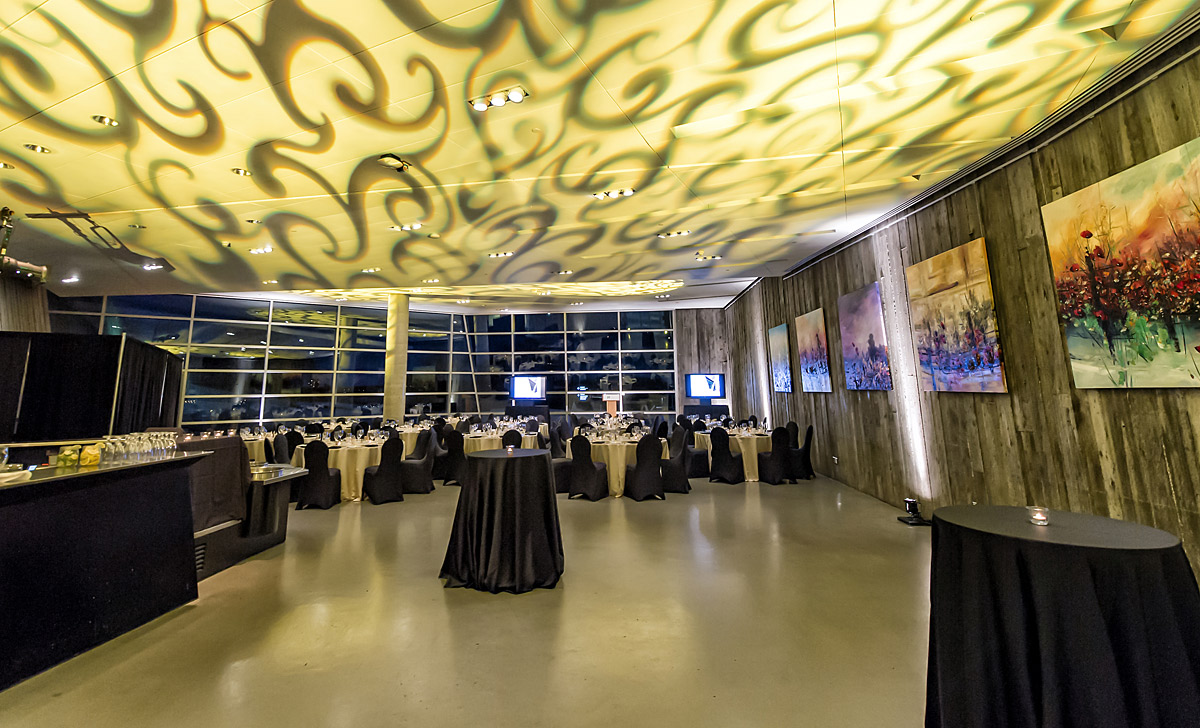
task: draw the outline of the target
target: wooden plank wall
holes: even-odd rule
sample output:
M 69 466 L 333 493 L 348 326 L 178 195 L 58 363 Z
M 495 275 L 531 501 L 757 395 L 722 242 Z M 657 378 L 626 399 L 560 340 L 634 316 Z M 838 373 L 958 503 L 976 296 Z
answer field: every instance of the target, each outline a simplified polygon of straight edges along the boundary
M 784 281 L 768 278 L 725 311 L 734 357 L 730 364 L 732 396 L 739 412 L 759 395 L 750 352 L 765 345 L 765 329 L 786 321 L 794 327 L 795 316 L 824 307 L 834 392 L 773 395 L 774 420 L 815 425 L 814 464 L 819 471 L 895 505 L 913 494 L 932 507 L 953 503 L 1038 504 L 1143 522 L 1180 535 L 1194 564 L 1200 562 L 1200 389 L 1079 390 L 1073 387 L 1062 330 L 1056 318 L 1056 299 L 1039 207 L 1200 136 L 1200 59 L 1193 57 L 1021 160 L 993 172 L 935 204 L 889 221 L 858 243 Z M 907 374 L 894 370 L 898 388 L 890 392 L 850 392 L 845 389 L 837 319 L 837 297 L 875 280 L 883 281 L 885 315 L 891 329 L 908 307 L 903 268 L 981 236 L 986 240 L 1009 389 L 1008 394 L 915 393 L 916 416 L 905 418 L 899 379 Z M 893 362 L 900 346 L 916 354 L 905 322 L 902 336 L 888 335 Z M 798 371 L 793 341 L 793 374 Z
M 674 312 L 677 408 L 681 413 L 684 404 L 701 404 L 700 400 L 687 398 L 684 378 L 687 373 L 721 373 L 726 375 L 726 381 L 730 379 L 725 313 L 720 309 L 679 309 Z

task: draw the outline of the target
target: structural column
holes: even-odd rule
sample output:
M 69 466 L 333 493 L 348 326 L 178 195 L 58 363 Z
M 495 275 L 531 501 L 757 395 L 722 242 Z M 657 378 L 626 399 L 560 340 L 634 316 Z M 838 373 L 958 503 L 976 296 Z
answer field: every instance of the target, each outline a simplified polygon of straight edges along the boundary
M 390 294 L 388 299 L 383 414 L 385 419 L 403 420 L 405 412 L 406 379 L 407 371 L 407 350 L 409 323 L 409 297 L 405 294 Z

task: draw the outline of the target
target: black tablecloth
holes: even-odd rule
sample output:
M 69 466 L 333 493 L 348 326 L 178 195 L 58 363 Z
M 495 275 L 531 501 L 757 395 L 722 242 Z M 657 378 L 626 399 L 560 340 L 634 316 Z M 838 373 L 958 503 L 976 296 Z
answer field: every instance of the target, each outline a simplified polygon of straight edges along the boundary
M 1154 528 L 1093 516 L 1052 510 L 1049 527 L 1031 525 L 1025 507 L 947 507 L 934 512 L 929 661 L 925 725 L 949 728 L 1067 726 L 1086 728 L 1200 727 L 1200 591 L 1177 538 Z
M 515 449 L 510 456 L 505 449 L 469 453 L 449 543 L 440 576 L 447 579 L 446 587 L 469 587 L 494 593 L 504 591 L 519 593 L 538 588 L 554 588 L 564 571 L 564 559 L 549 450 Z

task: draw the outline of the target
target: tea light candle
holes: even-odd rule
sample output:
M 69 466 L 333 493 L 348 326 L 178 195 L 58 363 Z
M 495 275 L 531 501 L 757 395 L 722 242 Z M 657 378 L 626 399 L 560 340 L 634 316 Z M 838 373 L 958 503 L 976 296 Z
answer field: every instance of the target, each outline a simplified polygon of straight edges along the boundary
M 1047 526 L 1049 523 L 1049 509 L 1044 507 L 1029 506 L 1028 509 L 1030 515 L 1029 519 L 1032 524 L 1040 526 Z
M 511 445 L 507 445 L 506 448 L 507 453 L 509 456 L 513 455 L 514 449 L 515 448 Z

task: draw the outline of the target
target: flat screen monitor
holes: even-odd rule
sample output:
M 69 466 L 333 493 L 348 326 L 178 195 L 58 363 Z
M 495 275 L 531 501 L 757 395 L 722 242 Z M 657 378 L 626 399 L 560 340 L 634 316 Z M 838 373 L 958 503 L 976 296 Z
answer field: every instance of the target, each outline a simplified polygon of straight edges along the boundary
M 546 398 L 546 376 L 535 376 L 517 375 L 512 378 L 512 398 L 518 400 L 542 400 Z
M 686 396 L 699 399 L 725 398 L 725 383 L 723 374 L 707 373 L 687 374 L 686 381 Z

